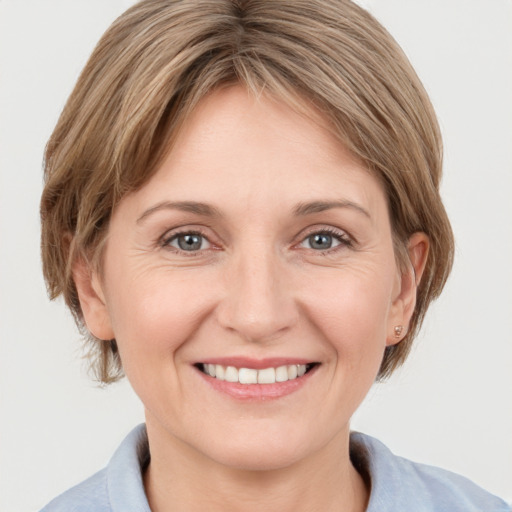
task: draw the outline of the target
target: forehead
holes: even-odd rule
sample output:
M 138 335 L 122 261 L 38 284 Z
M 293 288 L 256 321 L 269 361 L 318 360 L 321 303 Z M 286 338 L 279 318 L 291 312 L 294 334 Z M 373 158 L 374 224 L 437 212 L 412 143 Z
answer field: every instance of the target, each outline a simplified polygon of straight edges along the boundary
M 378 181 L 357 158 L 352 155 L 333 134 L 327 119 L 304 101 L 301 112 L 267 95 L 256 96 L 239 85 L 213 92 L 202 100 L 183 125 L 163 163 L 148 183 L 135 194 L 141 208 L 149 202 L 172 200 L 191 200 L 209 203 L 216 202 L 224 208 L 231 207 L 260 209 L 265 201 L 268 207 L 275 205 L 295 205 L 300 202 L 315 200 L 335 201 L 348 199 L 362 204 L 371 209 L 376 207 L 375 202 L 385 202 L 383 189 Z
M 287 148 L 290 157 L 294 155 L 328 160 L 338 157 L 341 152 L 345 160 L 352 159 L 354 164 L 361 165 L 345 148 L 335 136 L 328 119 L 315 108 L 312 103 L 295 95 L 280 99 L 264 91 L 257 95 L 240 85 L 234 85 L 229 87 L 217 90 L 202 99 L 183 125 L 173 147 L 173 159 L 177 160 L 182 157 L 191 158 L 195 155 L 200 156 L 203 150 L 216 148 L 225 155 L 240 155 L 253 147 L 266 148 L 259 156 L 260 159 L 277 157 L 281 149 Z M 190 149 L 199 150 L 190 155 Z M 244 143 L 236 145 L 236 141 Z

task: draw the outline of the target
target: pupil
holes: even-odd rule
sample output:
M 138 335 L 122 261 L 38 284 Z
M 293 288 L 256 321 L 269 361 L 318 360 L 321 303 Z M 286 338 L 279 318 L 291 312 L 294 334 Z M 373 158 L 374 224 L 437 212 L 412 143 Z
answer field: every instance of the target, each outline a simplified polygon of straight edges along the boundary
M 332 243 L 332 238 L 330 235 L 322 234 L 316 234 L 310 237 L 310 244 L 313 249 L 327 249 L 331 247 Z
M 201 247 L 201 236 L 197 235 L 184 235 L 178 238 L 178 244 L 181 249 L 187 251 L 199 250 Z

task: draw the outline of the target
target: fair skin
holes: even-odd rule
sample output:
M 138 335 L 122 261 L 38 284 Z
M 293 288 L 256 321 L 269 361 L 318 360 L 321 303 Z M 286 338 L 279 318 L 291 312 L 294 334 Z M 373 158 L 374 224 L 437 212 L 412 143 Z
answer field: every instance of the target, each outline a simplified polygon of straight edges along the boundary
M 349 459 L 349 421 L 374 381 L 386 347 L 398 342 L 393 327 L 408 324 L 414 308 L 416 288 L 429 249 L 426 236 L 418 232 L 409 240 L 410 269 L 401 274 L 396 264 L 385 195 L 379 182 L 331 135 L 319 113 L 303 116 L 266 96 L 256 99 L 240 86 L 214 92 L 199 104 L 156 174 L 144 187 L 124 198 L 113 213 L 103 257 L 101 275 L 78 261 L 73 270 L 87 327 L 100 339 L 116 338 L 126 375 L 145 406 L 151 461 L 145 476 L 146 493 L 153 512 L 173 510 L 365 511 L 370 490 Z M 245 368 L 254 378 L 290 371 L 288 382 L 234 383 L 206 374 L 207 366 Z

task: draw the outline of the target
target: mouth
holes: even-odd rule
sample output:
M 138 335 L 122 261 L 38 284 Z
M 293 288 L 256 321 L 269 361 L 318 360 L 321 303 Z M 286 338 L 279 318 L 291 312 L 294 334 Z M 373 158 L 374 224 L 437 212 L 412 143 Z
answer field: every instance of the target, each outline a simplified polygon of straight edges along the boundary
M 320 364 L 312 361 L 312 363 L 283 365 L 258 369 L 252 368 L 229 366 L 219 364 L 205 363 L 198 363 L 195 365 L 202 373 L 219 381 L 223 381 L 231 383 L 238 383 L 244 385 L 251 385 L 258 384 L 269 385 L 273 384 L 299 380 Z

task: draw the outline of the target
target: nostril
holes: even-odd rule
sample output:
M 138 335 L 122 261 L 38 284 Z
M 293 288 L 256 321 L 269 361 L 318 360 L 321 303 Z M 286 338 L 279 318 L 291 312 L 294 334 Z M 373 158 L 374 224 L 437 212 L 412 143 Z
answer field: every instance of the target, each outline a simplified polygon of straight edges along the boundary
M 275 274 L 279 271 L 279 265 L 266 261 L 258 265 L 254 265 L 255 255 L 242 271 L 231 274 L 224 298 L 218 303 L 216 310 L 216 316 L 219 323 L 224 329 L 237 333 L 245 340 L 253 342 L 263 342 L 273 340 L 281 336 L 297 323 L 300 316 L 292 292 L 288 283 L 284 283 L 284 277 Z

